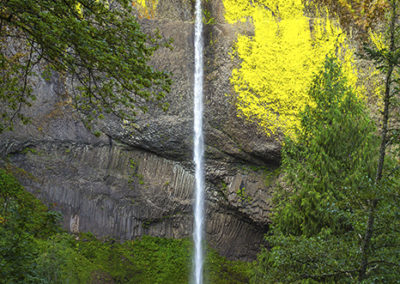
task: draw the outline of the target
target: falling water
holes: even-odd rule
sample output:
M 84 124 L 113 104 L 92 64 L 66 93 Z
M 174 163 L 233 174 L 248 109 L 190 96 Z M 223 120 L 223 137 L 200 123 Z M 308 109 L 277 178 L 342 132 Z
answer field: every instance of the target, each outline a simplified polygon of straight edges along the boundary
M 204 155 L 203 122 L 203 47 L 202 30 L 203 28 L 202 19 L 201 0 L 196 0 L 195 19 L 195 37 L 194 41 L 195 57 L 194 88 L 194 152 L 195 174 L 195 193 L 194 216 L 194 229 L 193 236 L 195 247 L 193 263 L 193 274 L 192 282 L 195 284 L 203 284 L 203 269 L 204 257 L 203 246 L 204 224 L 204 172 L 203 159 Z

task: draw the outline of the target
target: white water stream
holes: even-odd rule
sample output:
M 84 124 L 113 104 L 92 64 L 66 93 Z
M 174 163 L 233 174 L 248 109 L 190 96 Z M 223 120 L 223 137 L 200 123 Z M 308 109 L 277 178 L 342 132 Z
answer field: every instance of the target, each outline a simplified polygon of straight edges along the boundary
M 203 47 L 202 28 L 203 30 L 202 15 L 201 0 L 196 0 L 195 17 L 195 36 L 194 40 L 195 58 L 194 85 L 194 152 L 195 174 L 195 192 L 194 215 L 194 229 L 193 233 L 194 247 L 192 284 L 203 284 L 203 278 L 204 250 L 203 246 L 205 217 L 204 216 L 204 161 L 204 149 L 203 126 Z

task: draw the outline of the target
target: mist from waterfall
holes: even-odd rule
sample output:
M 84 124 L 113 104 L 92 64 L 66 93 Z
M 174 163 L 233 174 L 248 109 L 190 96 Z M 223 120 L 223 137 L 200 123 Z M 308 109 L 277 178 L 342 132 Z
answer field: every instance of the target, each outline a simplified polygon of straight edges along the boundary
M 193 268 L 192 283 L 197 284 L 203 284 L 204 247 L 203 246 L 205 217 L 204 216 L 204 161 L 203 115 L 203 46 L 202 29 L 203 31 L 202 15 L 201 0 L 196 0 L 195 13 L 195 36 L 194 40 L 195 58 L 194 85 L 194 152 L 195 174 L 195 190 L 194 213 L 194 228 L 193 233 L 194 247 Z

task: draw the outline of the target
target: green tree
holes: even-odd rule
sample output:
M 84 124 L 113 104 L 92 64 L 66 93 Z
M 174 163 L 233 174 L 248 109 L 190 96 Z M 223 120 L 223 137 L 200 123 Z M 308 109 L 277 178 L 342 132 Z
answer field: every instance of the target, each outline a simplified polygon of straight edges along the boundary
M 146 111 L 149 101 L 155 101 L 163 106 L 162 99 L 169 90 L 171 82 L 167 74 L 153 69 L 148 62 L 153 53 L 160 45 L 158 39 L 143 33 L 132 12 L 131 2 L 127 0 L 106 1 L 108 0 L 69 0 L 59 1 L 43 0 L 35 1 L 13 0 L 1 0 L 0 5 L 0 118 L 0 132 L 12 129 L 14 120 L 19 119 L 25 123 L 30 120 L 20 110 L 25 106 L 30 106 L 35 98 L 32 92 L 31 78 L 35 73 L 35 67 L 40 63 L 46 66 L 47 74 L 56 71 L 67 79 L 72 89 L 71 96 L 74 107 L 82 112 L 87 123 L 107 113 L 112 113 L 122 119 L 132 120 L 138 111 Z
M 275 205 L 271 234 L 267 238 L 272 248 L 261 253 L 254 278 L 256 283 L 285 282 L 298 282 L 311 283 L 315 282 L 342 283 L 385 281 L 392 283 L 399 280 L 396 268 L 399 262 L 400 233 L 398 229 L 400 222 L 398 201 L 393 198 L 399 194 L 399 176 L 394 172 L 377 186 L 376 181 L 376 169 L 379 164 L 379 143 L 373 123 L 369 118 L 364 104 L 355 94 L 342 73 L 340 64 L 333 57 L 328 57 L 323 70 L 316 75 L 309 93 L 314 102 L 305 108 L 301 115 L 301 123 L 296 140 L 287 139 L 283 148 L 283 166 L 286 175 L 281 189 L 275 196 Z M 374 236 L 369 238 L 368 248 L 365 247 L 365 235 L 370 225 L 370 208 L 379 193 L 380 202 L 375 205 L 374 214 L 376 225 Z M 366 265 L 368 273 L 362 274 L 366 254 L 368 256 Z M 388 169 L 394 161 L 389 159 Z
M 372 197 L 368 205 L 369 211 L 367 225 L 363 237 L 363 241 L 361 249 L 362 255 L 362 261 L 358 277 L 362 280 L 368 278 L 368 272 L 371 255 L 371 251 L 374 247 L 373 244 L 375 236 L 379 231 L 379 224 L 376 224 L 379 218 L 379 214 L 378 209 L 384 201 L 382 194 L 382 190 L 387 190 L 388 177 L 396 173 L 399 168 L 389 164 L 391 160 L 387 161 L 388 151 L 399 147 L 400 130 L 398 126 L 399 120 L 397 115 L 399 104 L 399 95 L 398 95 L 400 79 L 399 73 L 400 61 L 400 43 L 399 4 L 399 0 L 387 0 L 387 16 L 388 22 L 383 33 L 380 37 L 380 42 L 374 41 L 375 47 L 366 46 L 366 53 L 371 59 L 375 61 L 377 68 L 381 70 L 385 78 L 384 82 L 383 105 L 382 116 L 380 122 L 381 125 L 379 155 L 374 182 L 374 186 L 370 189 Z M 399 197 L 398 192 L 389 191 L 390 197 L 395 200 L 399 201 Z M 399 213 L 399 209 L 395 207 L 397 215 Z M 390 172 L 384 176 L 385 171 Z M 397 261 L 397 268 L 400 266 Z
M 340 215 L 333 214 L 342 204 L 347 202 L 347 196 L 353 184 L 357 183 L 361 186 L 361 180 L 373 174 L 374 169 L 373 164 L 376 146 L 373 123 L 369 118 L 364 105 L 349 85 L 341 70 L 340 64 L 332 57 L 328 57 L 323 70 L 315 78 L 312 86 L 308 92 L 314 104 L 307 106 L 301 114 L 301 127 L 297 131 L 297 140 L 287 139 L 283 149 L 283 166 L 286 172 L 286 183 L 291 190 L 289 194 L 291 203 L 280 202 L 277 208 L 275 221 L 282 232 L 294 235 L 314 235 L 323 229 L 330 227 L 334 224 L 344 225 Z M 347 225 L 336 230 L 346 230 Z M 292 212 L 298 212 L 295 216 Z
M 6 283 L 15 283 L 24 282 L 30 277 L 34 275 L 34 260 L 38 252 L 35 242 L 35 238 L 52 235 L 58 231 L 56 224 L 58 215 L 53 212 L 48 211 L 46 207 L 31 194 L 25 191 L 15 178 L 4 170 L 0 168 L 0 278 Z

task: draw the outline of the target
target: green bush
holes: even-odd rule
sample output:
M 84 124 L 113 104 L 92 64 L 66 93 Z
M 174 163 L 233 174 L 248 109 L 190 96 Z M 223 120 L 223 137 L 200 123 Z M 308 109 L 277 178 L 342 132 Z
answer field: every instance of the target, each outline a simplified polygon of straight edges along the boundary
M 22 282 L 26 282 L 28 278 L 34 275 L 34 260 L 38 252 L 38 248 L 34 239 L 55 233 L 59 230 L 56 224 L 58 214 L 48 211 L 46 207 L 31 194 L 24 190 L 15 178 L 4 170 L 0 168 L 0 269 L 0 277 L 7 283 Z
M 60 230 L 56 223 L 58 214 L 50 211 L 30 193 L 26 192 L 13 176 L 0 168 L 0 277 L 6 283 L 44 283 L 54 284 L 61 283 L 114 283 L 169 284 L 188 283 L 191 269 L 192 242 L 188 239 L 168 239 L 145 236 L 140 239 L 121 243 L 112 239 L 98 240 L 91 233 L 82 234 L 77 238 Z M 250 264 L 241 262 L 231 262 L 220 256 L 210 248 L 206 260 L 207 277 L 210 283 L 227 284 L 248 282 Z

